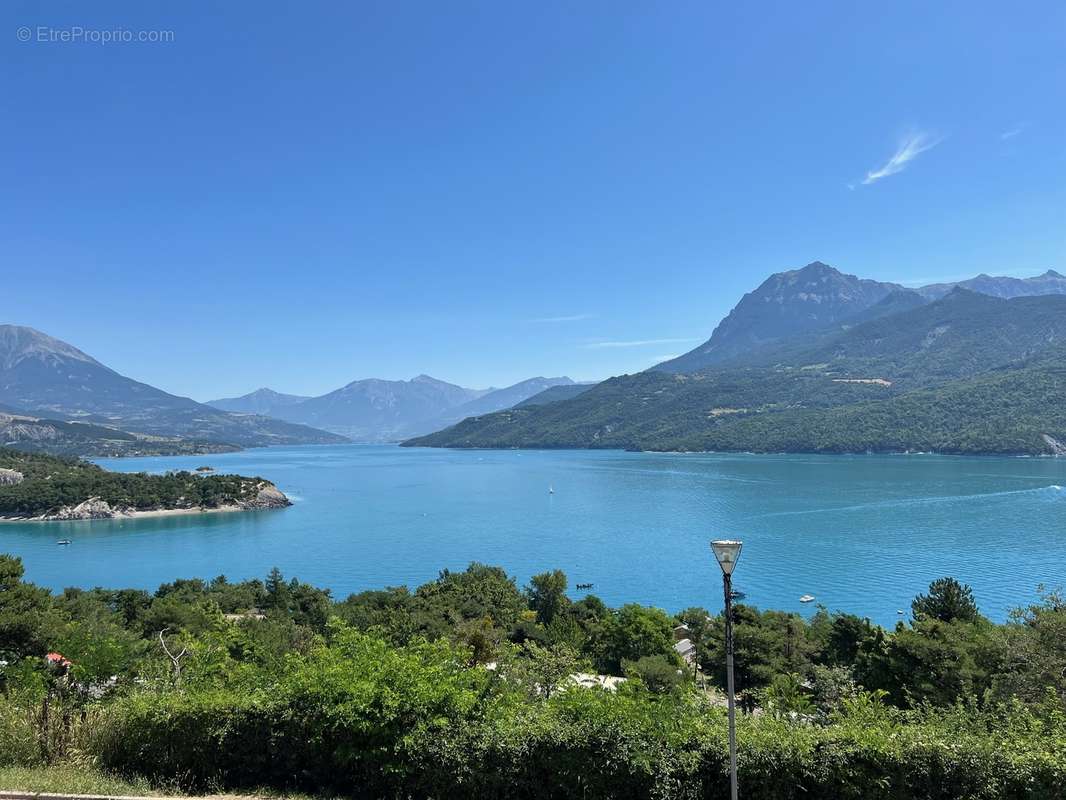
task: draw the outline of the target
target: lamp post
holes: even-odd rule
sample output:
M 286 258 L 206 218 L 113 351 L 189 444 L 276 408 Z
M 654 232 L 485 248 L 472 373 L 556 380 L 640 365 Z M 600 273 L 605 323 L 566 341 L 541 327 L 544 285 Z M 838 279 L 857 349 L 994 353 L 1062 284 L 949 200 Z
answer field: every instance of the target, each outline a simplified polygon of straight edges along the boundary
M 732 619 L 732 604 L 733 594 L 731 584 L 731 577 L 742 548 L 742 542 L 733 540 L 716 540 L 711 542 L 711 548 L 723 572 L 725 639 L 728 704 L 728 723 L 731 800 L 738 800 L 738 786 L 736 760 L 735 709 Z

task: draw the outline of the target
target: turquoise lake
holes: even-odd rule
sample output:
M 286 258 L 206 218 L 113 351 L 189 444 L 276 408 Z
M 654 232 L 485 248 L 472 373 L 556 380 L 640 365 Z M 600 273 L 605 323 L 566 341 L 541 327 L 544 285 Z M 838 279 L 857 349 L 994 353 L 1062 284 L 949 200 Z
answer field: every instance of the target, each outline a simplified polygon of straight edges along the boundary
M 288 576 L 331 588 L 337 598 L 367 588 L 426 582 L 444 568 L 461 569 L 474 560 L 503 566 L 523 584 L 533 573 L 559 567 L 612 605 L 634 601 L 675 611 L 694 604 L 720 609 L 720 574 L 707 545 L 710 538 L 741 538 L 745 544 L 734 582 L 754 605 L 812 613 L 818 603 L 891 625 L 932 579 L 949 574 L 971 585 L 983 613 L 1002 621 L 1010 608 L 1034 599 L 1038 584 L 1062 585 L 1066 565 L 1066 460 L 1045 458 L 973 458 L 930 456 L 848 456 L 653 454 L 600 451 L 453 451 L 353 445 L 263 449 L 223 455 L 100 461 L 107 469 L 156 472 L 210 464 L 220 471 L 264 476 L 292 497 L 294 506 L 281 511 L 205 514 L 158 519 L 0 524 L 1 550 L 23 557 L 28 579 L 57 590 L 67 586 L 154 587 L 178 577 L 262 577 L 276 564 Z M 817 602 L 803 605 L 798 597 L 810 593 Z

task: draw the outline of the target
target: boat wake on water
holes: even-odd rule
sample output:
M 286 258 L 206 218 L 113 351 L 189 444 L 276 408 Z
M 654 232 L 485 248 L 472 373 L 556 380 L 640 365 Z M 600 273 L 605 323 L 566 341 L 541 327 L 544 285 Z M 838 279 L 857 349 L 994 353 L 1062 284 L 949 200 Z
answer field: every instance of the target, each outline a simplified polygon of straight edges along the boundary
M 1063 488 L 1059 484 L 1033 488 L 974 494 L 903 498 L 843 506 L 812 509 L 771 512 L 754 516 L 763 517 L 791 516 L 841 512 L 866 511 L 865 510 L 968 501 L 990 500 L 1025 495 L 1053 495 L 1062 492 Z

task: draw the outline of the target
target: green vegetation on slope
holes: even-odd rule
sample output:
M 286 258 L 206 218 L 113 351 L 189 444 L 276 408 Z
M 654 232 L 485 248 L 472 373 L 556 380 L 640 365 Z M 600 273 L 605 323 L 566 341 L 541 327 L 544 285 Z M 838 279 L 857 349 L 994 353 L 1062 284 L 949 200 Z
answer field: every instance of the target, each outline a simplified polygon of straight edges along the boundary
M 265 482 L 260 478 L 250 478 L 234 475 L 197 475 L 187 472 L 174 472 L 163 475 L 112 472 L 81 460 L 21 452 L 7 448 L 0 448 L 0 469 L 10 469 L 22 474 L 23 480 L 15 485 L 0 485 L 0 515 L 29 517 L 51 514 L 66 506 L 75 506 L 91 498 L 98 498 L 115 508 L 127 508 L 138 510 L 212 508 L 254 501 Z
M 1064 341 L 1066 337 L 1066 296 L 1028 297 L 1006 301 L 957 290 L 939 302 L 865 322 L 845 330 L 823 331 L 745 356 L 747 362 L 686 375 L 651 372 L 609 379 L 573 399 L 468 419 L 446 430 L 407 442 L 411 445 L 458 447 L 592 447 L 658 450 L 714 450 L 768 452 L 914 452 L 1046 454 L 1058 450 L 1048 439 L 1066 438 Z
M 367 797 L 532 798 L 725 798 L 726 732 L 722 703 L 723 619 L 699 607 L 671 615 L 635 604 L 611 610 L 595 597 L 569 598 L 565 574 L 537 574 L 523 591 L 502 570 L 477 564 L 418 587 L 366 591 L 335 603 L 328 593 L 273 571 L 265 581 L 180 580 L 155 591 L 69 589 L 57 597 L 23 581 L 18 559 L 0 559 L 0 766 L 87 763 L 156 786 L 213 791 L 261 787 Z M 854 616 L 820 610 L 812 619 L 740 605 L 735 610 L 737 681 L 743 710 L 739 720 L 740 776 L 745 797 L 774 798 L 1040 798 L 1066 797 L 1066 602 L 1053 593 L 1000 626 L 982 618 L 968 588 L 945 578 L 914 600 L 912 620 L 888 632 Z M 674 626 L 684 623 L 703 674 L 696 680 L 673 651 Z M 614 690 L 582 687 L 569 676 L 598 671 L 628 678 Z M 59 653 L 70 663 L 45 661 L 48 652 Z

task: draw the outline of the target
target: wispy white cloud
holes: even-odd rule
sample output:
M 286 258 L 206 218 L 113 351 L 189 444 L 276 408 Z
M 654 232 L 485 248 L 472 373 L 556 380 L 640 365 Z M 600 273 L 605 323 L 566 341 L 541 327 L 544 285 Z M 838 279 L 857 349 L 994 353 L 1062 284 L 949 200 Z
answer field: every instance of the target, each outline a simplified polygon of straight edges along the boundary
M 662 339 L 609 341 L 592 342 L 582 345 L 584 348 L 591 349 L 624 348 L 642 347 L 647 346 L 669 344 L 694 342 L 699 340 L 694 338 L 664 338 Z
M 537 318 L 530 321 L 538 323 L 560 323 L 580 321 L 590 319 L 594 316 L 588 313 L 580 313 L 571 315 L 551 317 Z
M 1000 134 L 1000 139 L 1005 141 L 1015 137 L 1023 133 L 1028 126 L 1027 123 L 1019 123 Z
M 878 169 L 868 172 L 861 184 L 870 185 L 881 179 L 898 173 L 904 170 L 908 164 L 921 154 L 935 147 L 943 141 L 943 137 L 939 137 L 923 132 L 917 132 L 906 135 L 896 151 L 886 163 Z

